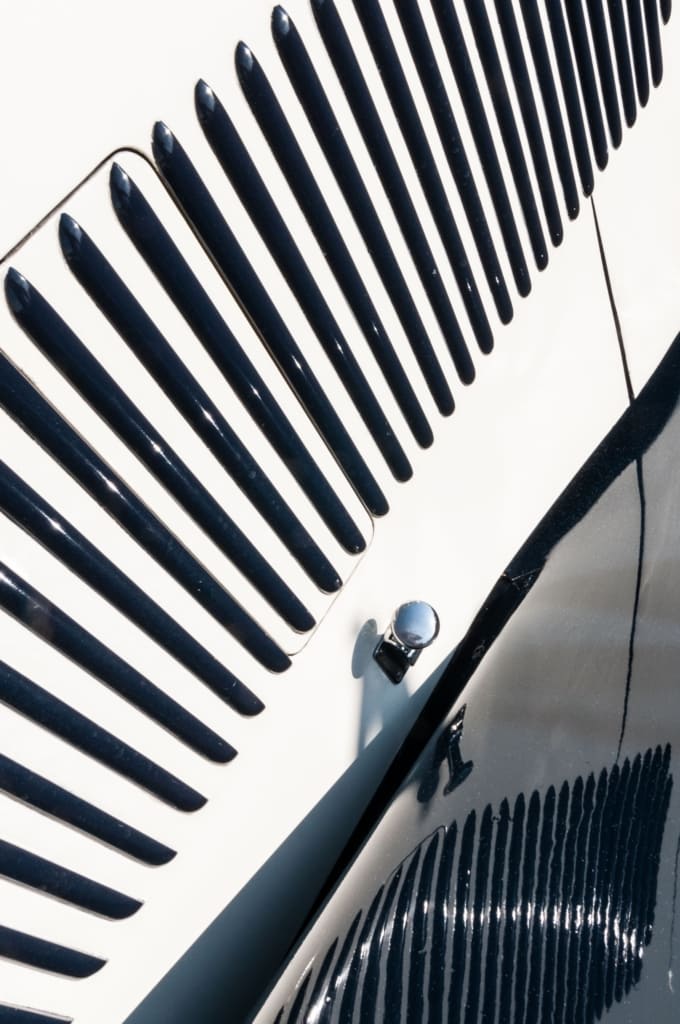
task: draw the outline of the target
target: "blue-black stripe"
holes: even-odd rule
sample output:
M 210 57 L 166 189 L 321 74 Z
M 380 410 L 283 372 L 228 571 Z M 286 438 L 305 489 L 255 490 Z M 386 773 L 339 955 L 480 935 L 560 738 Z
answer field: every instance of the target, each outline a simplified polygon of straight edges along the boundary
M 74 827 L 87 834 L 144 863 L 155 866 L 164 865 L 175 857 L 175 851 L 104 811 L 4 755 L 0 753 L 0 790 L 56 819 Z
M 73 978 L 88 978 L 101 969 L 107 961 L 100 958 L 64 947 L 52 942 L 0 925 L 0 956 L 32 967 Z
M 161 767 L 5 663 L 0 660 L 0 701 L 121 775 L 135 782 L 162 800 L 183 811 L 194 811 L 206 804 L 206 798 Z

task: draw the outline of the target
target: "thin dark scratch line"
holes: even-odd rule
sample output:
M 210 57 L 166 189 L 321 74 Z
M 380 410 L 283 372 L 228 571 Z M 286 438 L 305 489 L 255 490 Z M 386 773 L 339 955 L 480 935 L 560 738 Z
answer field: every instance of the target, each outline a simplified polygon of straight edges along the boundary
M 640 531 L 633 610 L 629 639 L 627 668 L 621 724 L 616 757 L 618 763 L 626 728 L 631 687 L 635 639 L 640 598 L 646 519 L 646 504 L 642 460 L 639 455 L 636 460 L 636 474 L 640 508 Z M 616 332 L 629 404 L 633 403 L 635 396 L 618 311 L 615 300 L 594 201 L 591 198 L 591 205 L 603 272 Z
M 643 474 L 642 457 L 637 457 L 636 462 L 636 475 L 640 506 L 640 530 L 635 589 L 633 609 L 628 649 L 628 658 L 624 699 L 616 758 L 617 763 L 620 755 L 627 723 L 628 708 L 631 688 L 635 640 L 640 598 L 644 552 L 646 516 L 646 503 Z
M 680 834 L 679 832 L 676 848 L 674 870 L 674 876 L 672 902 L 672 912 L 669 944 L 668 981 L 670 991 L 674 993 L 673 984 L 673 969 L 672 969 L 674 954 L 674 938 L 677 906 L 676 906 L 678 887 L 678 876 L 680 853 Z
M 594 202 L 591 198 L 591 205 L 602 267 L 609 300 L 614 322 L 629 402 L 633 403 L 635 396 L 626 353 L 618 310 L 615 301 L 601 234 Z

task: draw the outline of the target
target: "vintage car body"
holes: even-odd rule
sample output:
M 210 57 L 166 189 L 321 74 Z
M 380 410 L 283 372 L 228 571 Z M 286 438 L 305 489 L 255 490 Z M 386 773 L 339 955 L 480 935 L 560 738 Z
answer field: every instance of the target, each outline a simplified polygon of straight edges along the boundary
M 617 749 L 628 671 L 630 621 L 672 573 L 663 552 L 673 545 L 674 474 L 654 471 L 659 500 L 645 504 L 636 467 L 643 453 L 673 450 L 662 425 L 636 448 L 591 513 L 561 543 L 490 657 L 468 681 L 455 652 L 508 564 L 609 431 L 637 400 L 669 352 L 680 321 L 675 121 L 680 92 L 677 27 L 667 0 L 612 2 L 292 2 L 283 9 L 237 1 L 194 9 L 126 0 L 105 14 L 75 0 L 64 5 L 22 4 L 3 38 L 3 132 L 8 148 L 0 173 L 0 248 L 5 296 L 0 347 L 0 786 L 1 820 L 0 1021 L 246 1021 L 255 1013 L 308 918 L 370 833 L 360 860 L 262 1013 L 297 1020 L 288 993 L 305 957 L 326 956 L 344 913 L 357 912 L 418 842 L 417 833 L 536 791 L 543 809 L 548 789 L 639 758 L 666 784 L 673 774 L 672 602 L 658 604 L 662 621 L 648 652 L 664 651 L 669 671 L 649 671 L 652 713 L 631 707 L 630 745 Z M 408 777 L 424 745 L 402 745 L 418 719 L 427 737 L 463 705 L 475 771 L 408 826 L 409 782 L 375 834 L 391 793 Z M 372 650 L 398 604 L 420 597 L 438 610 L 440 635 L 396 687 L 373 662 Z M 529 607 L 546 621 L 539 656 L 561 666 L 544 705 L 538 668 L 527 689 L 509 667 Z M 666 901 L 656 932 L 671 929 L 675 799 L 670 789 L 657 880 Z M 565 584 L 565 612 L 549 617 L 564 574 L 552 566 L 572 544 L 582 562 L 583 585 Z M 644 508 L 659 509 L 656 559 L 640 570 Z M 674 999 L 654 995 L 658 1020 L 673 1019 Z M 448 705 L 438 681 L 455 679 Z

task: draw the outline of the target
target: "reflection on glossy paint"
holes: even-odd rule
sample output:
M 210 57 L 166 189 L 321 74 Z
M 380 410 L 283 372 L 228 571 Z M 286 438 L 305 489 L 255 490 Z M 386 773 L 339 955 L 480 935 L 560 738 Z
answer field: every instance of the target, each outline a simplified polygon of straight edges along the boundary
M 489 803 L 480 814 L 472 809 L 460 829 L 455 821 L 426 837 L 377 892 L 366 914 L 360 911 L 342 942 L 338 938 L 310 967 L 276 1020 L 292 1024 L 327 1021 L 450 1021 L 584 1022 L 592 1023 L 640 982 L 644 950 L 652 940 L 660 853 L 671 791 L 670 750 L 668 745 L 560 786 L 503 801 L 495 812 Z

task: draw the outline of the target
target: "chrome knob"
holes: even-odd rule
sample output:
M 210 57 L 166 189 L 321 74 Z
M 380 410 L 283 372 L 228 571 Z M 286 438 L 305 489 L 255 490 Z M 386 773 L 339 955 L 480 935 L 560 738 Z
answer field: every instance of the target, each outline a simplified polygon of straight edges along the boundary
M 439 619 L 434 609 L 427 603 L 420 601 L 410 601 L 400 606 L 394 614 L 391 625 L 392 632 L 396 640 L 404 647 L 419 651 L 429 646 L 439 633 Z
M 374 658 L 394 684 L 401 682 L 408 668 L 415 663 L 422 650 L 430 645 L 439 633 L 439 619 L 434 609 L 424 601 L 410 601 L 397 608 L 387 629 L 375 649 Z

